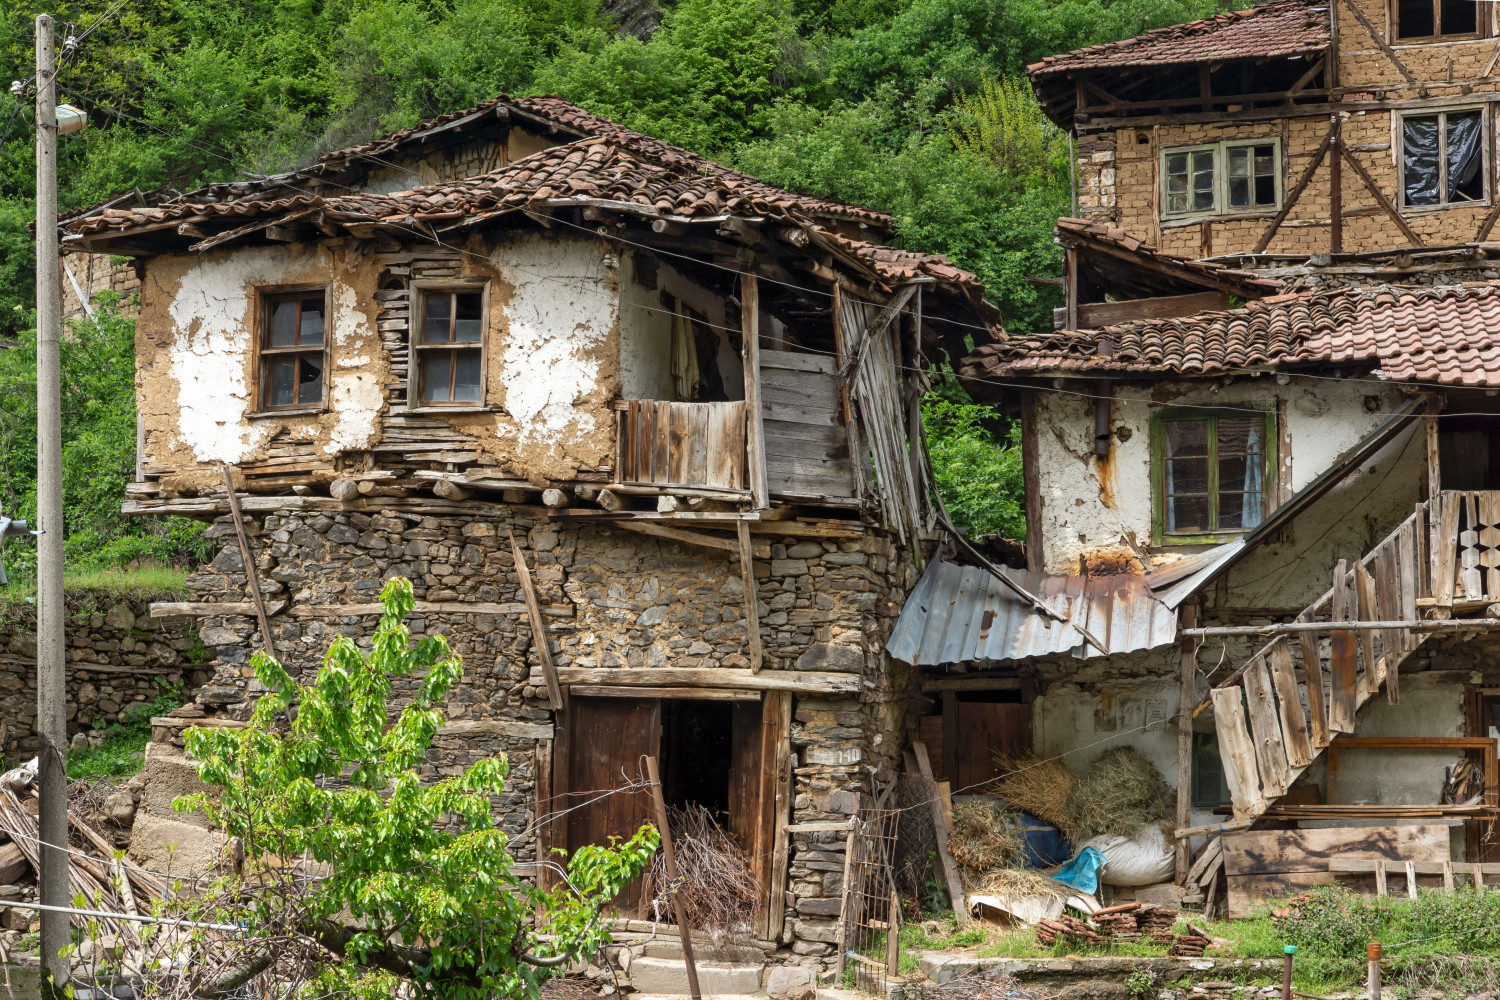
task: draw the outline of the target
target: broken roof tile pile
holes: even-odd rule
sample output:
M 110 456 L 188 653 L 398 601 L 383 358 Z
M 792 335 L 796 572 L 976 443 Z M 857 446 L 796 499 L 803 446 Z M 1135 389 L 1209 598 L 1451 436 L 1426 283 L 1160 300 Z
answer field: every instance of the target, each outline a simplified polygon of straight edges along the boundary
M 1093 247 L 1107 252 L 1113 250 L 1126 259 L 1135 257 L 1181 271 L 1185 278 L 1204 277 L 1223 282 L 1230 282 L 1257 296 L 1276 294 L 1284 289 L 1284 282 L 1253 271 L 1230 268 L 1213 260 L 1197 259 L 1163 250 L 1124 229 L 1104 223 L 1076 218 L 1059 218 L 1053 233 L 1057 242 L 1066 247 Z
M 1368 363 L 1384 379 L 1455 385 L 1500 387 L 1500 281 L 1433 287 L 1379 285 L 1264 298 L 1235 309 L 1167 319 L 1140 320 L 1098 330 L 1010 337 L 1006 342 L 982 346 L 965 359 L 961 374 L 967 379 L 1061 373 L 1145 373 L 1212 376 L 1242 371 Z
M 1232 59 L 1269 58 L 1311 54 L 1323 51 L 1330 45 L 1328 6 L 1303 0 L 1287 0 L 1159 29 L 1129 39 L 1083 48 L 1045 58 L 1027 67 L 1027 73 L 1033 77 L 1076 70 L 1205 62 Z

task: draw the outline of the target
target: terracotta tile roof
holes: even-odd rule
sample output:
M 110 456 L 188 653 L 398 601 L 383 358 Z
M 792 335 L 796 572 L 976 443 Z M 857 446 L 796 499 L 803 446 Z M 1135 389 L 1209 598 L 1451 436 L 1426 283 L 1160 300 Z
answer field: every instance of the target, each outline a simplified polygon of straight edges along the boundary
M 1137 257 L 1181 272 L 1186 281 L 1205 279 L 1220 283 L 1229 283 L 1242 289 L 1245 294 L 1257 296 L 1276 294 L 1284 289 L 1283 282 L 1251 271 L 1234 269 L 1213 261 L 1195 259 L 1161 250 L 1143 239 L 1117 227 L 1082 219 L 1064 217 L 1059 219 L 1054 232 L 1057 242 L 1065 246 L 1090 246 L 1117 251 L 1120 255 Z
M 1049 56 L 1027 67 L 1028 75 L 1034 77 L 1081 69 L 1192 63 L 1229 59 L 1281 57 L 1310 54 L 1326 49 L 1330 43 L 1328 3 L 1314 0 L 1285 0 L 1160 29 L 1132 38 Z
M 1355 365 L 1371 367 L 1379 376 L 1390 380 L 1471 386 L 1500 386 L 1500 281 L 1433 287 L 1383 285 L 1268 297 L 1236 309 L 1168 319 L 1138 321 L 1088 332 L 1011 336 L 1006 342 L 982 346 L 965 359 L 960 373 L 968 379 L 1025 376 L 1063 372 L 1212 376 L 1246 369 L 1269 370 L 1314 365 Z
M 399 152 L 402 146 L 463 119 L 494 112 L 499 117 L 530 118 L 567 131 L 579 137 L 602 137 L 629 151 L 672 167 L 715 175 L 731 181 L 763 200 L 794 198 L 803 215 L 867 223 L 888 230 L 892 221 L 888 214 L 821 198 L 787 192 L 682 148 L 625 127 L 554 96 L 539 96 L 515 99 L 503 94 L 475 107 L 439 116 L 403 130 L 393 132 L 367 143 L 324 154 L 318 161 L 321 166 L 369 157 L 383 157 Z
M 992 335 L 1004 337 L 995 308 L 983 298 L 983 286 L 975 277 L 940 256 L 916 253 L 842 237 L 807 219 L 796 196 L 765 185 L 744 182 L 732 176 L 702 173 L 685 164 L 669 166 L 598 137 L 545 149 L 485 175 L 393 193 L 359 193 L 334 198 L 300 195 L 271 200 L 259 199 L 204 203 L 184 202 L 125 210 L 112 208 L 65 225 L 65 240 L 140 229 L 174 231 L 181 220 L 230 220 L 246 224 L 248 230 L 316 211 L 324 223 L 346 226 L 384 225 L 420 237 L 429 237 L 429 223 L 446 243 L 458 240 L 442 233 L 521 210 L 546 208 L 548 203 L 596 204 L 614 211 L 689 221 L 733 216 L 768 219 L 802 229 L 808 240 L 842 256 L 846 262 L 889 284 L 928 276 L 961 293 L 992 328 Z

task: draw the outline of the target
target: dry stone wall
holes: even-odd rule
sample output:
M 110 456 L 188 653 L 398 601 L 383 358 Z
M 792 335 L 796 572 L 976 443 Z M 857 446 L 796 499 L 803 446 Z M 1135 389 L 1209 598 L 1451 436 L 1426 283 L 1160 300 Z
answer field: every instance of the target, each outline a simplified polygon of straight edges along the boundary
M 172 690 L 189 699 L 209 677 L 206 664 L 211 652 L 201 644 L 191 624 L 181 620 L 152 619 L 149 614 L 151 598 L 96 591 L 68 594 L 67 647 L 67 717 L 70 735 L 126 720 L 133 706 L 150 702 Z M 7 759 L 31 752 L 35 747 L 36 685 L 36 621 L 34 604 L 14 599 L 5 603 L 0 623 L 0 744 Z M 172 597 L 159 595 L 153 599 L 168 600 Z
M 431 779 L 455 773 L 482 757 L 505 752 L 512 766 L 506 794 L 495 803 L 497 819 L 514 838 L 513 853 L 522 863 L 535 858 L 536 772 L 551 757 L 553 725 L 510 548 L 512 532 L 523 550 L 547 616 L 554 661 L 559 668 L 747 668 L 744 594 L 738 563 L 724 551 L 638 534 L 600 523 L 554 522 L 505 505 L 475 505 L 474 513 L 436 516 L 394 506 L 376 511 L 332 510 L 253 516 L 246 521 L 263 593 L 276 609 L 271 620 L 278 651 L 292 672 L 310 680 L 331 640 L 342 633 L 368 651 L 376 619 L 369 613 L 339 615 L 337 605 L 371 605 L 389 577 L 411 578 L 419 608 L 407 621 L 415 638 L 442 633 L 465 662 L 464 676 L 446 701 L 447 721 L 422 772 Z M 918 567 L 881 532 L 858 523 L 840 522 L 835 537 L 806 537 L 807 524 L 758 525 L 754 537 L 770 551 L 754 564 L 766 674 L 794 670 L 855 674 L 861 678 L 859 695 L 799 693 L 792 702 L 793 823 L 845 820 L 895 778 L 913 670 L 886 657 L 882 647 Z M 830 960 L 835 952 L 845 837 L 832 834 L 793 837 L 782 940 L 806 961 Z M 253 616 L 231 615 L 204 618 L 201 635 L 215 652 L 214 675 L 179 720 L 245 719 L 260 688 L 248 661 L 258 630 Z M 208 530 L 224 547 L 188 582 L 201 602 L 243 603 L 248 597 L 243 562 L 231 522 L 223 518 Z M 181 730 L 163 725 L 156 738 L 175 743 Z M 411 680 L 396 686 L 396 708 L 410 692 Z

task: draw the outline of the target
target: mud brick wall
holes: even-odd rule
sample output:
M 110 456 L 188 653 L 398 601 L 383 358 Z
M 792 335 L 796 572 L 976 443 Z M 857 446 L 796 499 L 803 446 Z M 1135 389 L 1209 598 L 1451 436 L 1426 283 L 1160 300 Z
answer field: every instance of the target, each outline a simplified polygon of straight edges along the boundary
M 209 676 L 204 664 L 210 653 L 200 643 L 195 629 L 181 620 L 152 619 L 149 615 L 149 598 L 89 590 L 67 595 L 67 720 L 70 735 L 127 719 L 132 706 L 154 700 L 171 689 L 180 690 L 184 698 L 190 698 Z M 36 605 L 17 601 L 5 603 L 0 621 L 0 744 L 7 759 L 34 751 L 36 706 Z

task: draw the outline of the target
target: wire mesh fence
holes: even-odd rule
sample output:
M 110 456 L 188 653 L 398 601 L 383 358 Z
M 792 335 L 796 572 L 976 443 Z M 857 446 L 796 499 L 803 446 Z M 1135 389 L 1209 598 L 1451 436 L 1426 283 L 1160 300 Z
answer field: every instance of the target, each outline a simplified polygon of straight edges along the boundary
M 938 868 L 938 835 L 930 806 L 931 788 L 919 772 L 910 771 L 899 774 L 892 804 L 900 813 L 893 856 L 893 870 L 896 890 L 903 904 L 903 913 L 910 917 L 925 912 L 936 912 L 950 908 L 944 883 Z
M 845 979 L 862 992 L 884 995 L 888 982 L 897 975 L 899 930 L 902 917 L 893 866 L 902 811 L 898 809 L 864 809 L 857 814 L 855 828 L 849 842 L 850 855 L 846 861 L 847 878 L 844 900 L 844 957 Z

